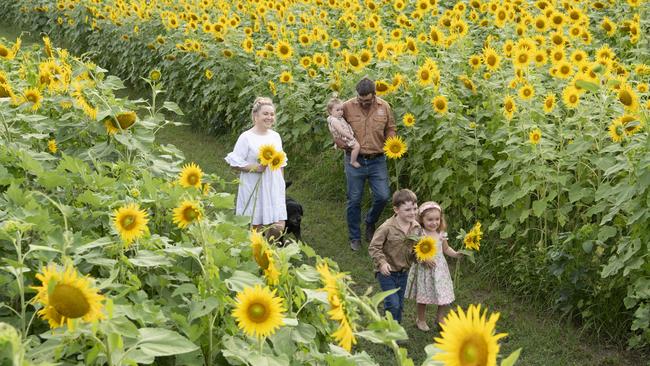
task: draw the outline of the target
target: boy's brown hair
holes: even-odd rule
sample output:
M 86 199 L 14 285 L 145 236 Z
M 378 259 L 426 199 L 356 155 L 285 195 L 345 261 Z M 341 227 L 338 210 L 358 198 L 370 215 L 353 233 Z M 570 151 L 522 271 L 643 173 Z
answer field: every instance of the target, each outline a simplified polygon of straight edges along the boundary
M 410 202 L 417 204 L 417 198 L 416 194 L 412 191 L 408 189 L 402 189 L 395 192 L 392 197 L 392 203 L 393 207 L 398 207 L 405 203 Z
M 328 114 L 331 113 L 332 107 L 335 105 L 339 104 L 343 104 L 343 101 L 336 97 L 332 97 L 329 101 L 327 105 L 327 110 Z

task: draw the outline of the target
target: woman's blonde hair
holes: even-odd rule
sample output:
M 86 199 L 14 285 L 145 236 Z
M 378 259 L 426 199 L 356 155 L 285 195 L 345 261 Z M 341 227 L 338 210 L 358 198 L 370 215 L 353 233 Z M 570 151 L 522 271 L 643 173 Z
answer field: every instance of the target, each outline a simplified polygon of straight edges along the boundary
M 267 97 L 257 97 L 254 102 L 252 107 L 251 114 L 251 118 L 254 125 L 255 121 L 254 116 L 263 106 L 267 105 L 271 106 L 275 109 L 274 103 L 273 102 L 271 98 Z
M 438 203 L 432 201 L 428 201 L 420 205 L 418 209 L 418 221 L 423 228 L 423 217 L 429 212 L 437 209 L 440 213 L 440 224 L 438 227 L 438 232 L 446 232 L 447 228 L 447 225 L 443 209 Z

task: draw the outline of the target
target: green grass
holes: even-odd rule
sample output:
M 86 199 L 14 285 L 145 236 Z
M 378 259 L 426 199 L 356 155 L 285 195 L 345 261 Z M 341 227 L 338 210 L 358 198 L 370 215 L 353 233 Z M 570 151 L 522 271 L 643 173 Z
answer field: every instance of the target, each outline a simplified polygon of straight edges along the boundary
M 517 299 L 472 270 L 472 264 L 466 260 L 463 264 L 463 275 L 456 287 L 457 304 L 465 308 L 470 303 L 480 303 L 501 314 L 496 331 L 509 333 L 502 345 L 501 355 L 506 355 L 520 347 L 524 348 L 518 365 L 642 365 L 641 356 L 598 341 L 539 305 L 532 304 L 526 299 Z M 302 156 L 298 154 L 289 154 L 289 165 L 285 173 L 286 179 L 294 182 L 286 193 L 301 202 L 305 210 L 302 224 L 304 241 L 314 248 L 320 255 L 334 259 L 343 271 L 349 272 L 356 283 L 356 291 L 363 291 L 370 286 L 378 288 L 373 275 L 372 263 L 366 251 L 353 252 L 349 249 L 345 219 L 345 180 L 339 155 L 330 149 L 318 156 Z M 158 138 L 160 142 L 174 144 L 186 153 L 186 158 L 199 164 L 207 172 L 214 173 L 228 180 L 237 178 L 222 159 L 234 146 L 234 136 L 213 137 L 192 131 L 189 127 L 170 127 L 160 131 Z M 410 338 L 407 349 L 418 365 L 424 358 L 424 348 L 437 334 L 420 332 L 414 325 L 415 303 L 407 300 L 405 308 L 403 324 Z M 392 353 L 384 347 L 360 341 L 356 351 L 364 350 L 370 354 L 382 365 L 392 364 Z M 427 311 L 429 323 L 435 314 L 435 308 L 431 307 Z M 388 207 L 384 214 L 386 218 L 390 211 Z M 453 228 L 453 218 L 449 219 Z

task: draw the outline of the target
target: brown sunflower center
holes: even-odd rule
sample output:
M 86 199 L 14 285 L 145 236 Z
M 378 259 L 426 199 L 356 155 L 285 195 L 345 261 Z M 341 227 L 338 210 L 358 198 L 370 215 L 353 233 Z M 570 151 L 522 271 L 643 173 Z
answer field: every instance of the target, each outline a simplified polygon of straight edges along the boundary
M 198 216 L 198 212 L 192 207 L 187 207 L 183 212 L 183 217 L 184 217 L 186 221 L 191 221 L 195 220 Z
M 420 74 L 421 80 L 423 80 L 425 81 L 430 79 L 430 74 L 428 70 L 422 70 Z
M 577 95 L 573 94 L 575 95 L 571 95 L 569 98 L 569 101 L 572 103 L 576 103 L 578 99 Z
M 436 109 L 441 110 L 443 110 L 446 106 L 446 105 L 445 101 L 441 100 L 437 100 L 435 104 L 436 105 Z
M 487 61 L 488 65 L 493 66 L 496 64 L 496 57 L 494 55 L 490 55 L 489 57 L 488 55 Z
M 9 54 L 9 53 L 8 49 L 4 47 L 0 47 L 0 57 L 4 57 L 3 58 L 8 56 Z
M 199 183 L 199 179 L 198 175 L 194 174 L 191 174 L 187 176 L 187 182 L 191 185 L 195 185 Z
M 263 323 L 268 317 L 268 312 L 266 306 L 263 304 L 257 303 L 253 303 L 255 304 L 251 304 L 248 308 L 248 315 L 250 319 L 251 320 L 256 323 Z
M 532 94 L 532 90 L 527 88 L 523 90 L 523 92 L 524 96 L 528 97 L 529 96 Z
M 528 58 L 527 54 L 523 53 L 518 56 L 518 61 L 523 64 L 524 62 L 525 64 L 528 60 Z
M 72 319 L 81 317 L 87 314 L 90 310 L 90 306 L 83 292 L 79 289 L 77 287 L 65 284 L 57 284 L 54 289 L 54 290 L 49 296 L 49 304 L 56 309 L 56 311 L 67 318 L 72 318 Z
M 552 107 L 554 103 L 553 104 L 553 99 L 549 98 L 545 101 L 545 103 L 546 107 L 550 108 Z
M 488 351 L 487 345 L 484 339 L 478 335 L 472 335 L 463 342 L 461 347 L 459 356 L 460 365 L 465 366 L 480 366 L 487 365 Z
M 135 216 L 131 215 L 125 215 L 120 222 L 122 227 L 126 230 L 130 230 L 134 228 L 136 225 L 137 221 Z
M 279 50 L 280 54 L 285 55 L 287 55 L 289 52 L 289 50 L 287 46 L 283 45 L 281 46 L 280 46 Z
M 26 99 L 33 103 L 39 102 L 38 101 L 38 95 L 34 93 L 29 93 L 26 95 Z
M 389 147 L 389 148 L 392 153 L 396 154 L 400 152 L 401 150 L 401 146 L 398 144 L 394 144 Z
M 619 101 L 626 106 L 628 106 L 632 105 L 633 101 L 631 100 L 633 99 L 630 93 L 626 90 L 621 90 L 621 91 L 619 94 Z
M 560 67 L 560 72 L 565 75 L 569 73 L 570 71 L 570 67 L 566 65 L 564 65 Z

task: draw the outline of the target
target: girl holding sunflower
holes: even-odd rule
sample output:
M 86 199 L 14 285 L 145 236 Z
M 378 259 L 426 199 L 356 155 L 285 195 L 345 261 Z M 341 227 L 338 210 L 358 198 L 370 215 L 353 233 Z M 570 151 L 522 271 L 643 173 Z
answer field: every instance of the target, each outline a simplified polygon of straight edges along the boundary
M 410 270 L 406 287 L 406 297 L 417 301 L 417 312 L 416 327 L 424 332 L 430 330 L 425 319 L 426 304 L 434 304 L 438 305 L 436 320 L 437 325 L 441 324 L 455 298 L 453 290 L 453 285 L 447 263 L 443 254 L 456 258 L 461 257 L 461 253 L 457 252 L 448 245 L 446 231 L 447 226 L 443 211 L 439 204 L 429 201 L 422 204 L 418 209 L 418 220 L 423 229 L 424 236 L 415 246 L 416 257 L 418 261 Z
M 282 148 L 282 141 L 280 135 L 275 131 L 271 129 L 275 121 L 275 108 L 271 99 L 266 97 L 259 97 L 254 100 L 251 114 L 253 122 L 253 127 L 243 132 L 239 137 L 232 151 L 225 158 L 226 162 L 235 169 L 240 171 L 239 183 L 236 206 L 236 215 L 251 216 L 251 226 L 259 232 L 262 226 L 270 225 L 268 235 L 278 238 L 284 229 L 287 216 L 285 197 L 285 183 L 282 168 L 288 163 Z

